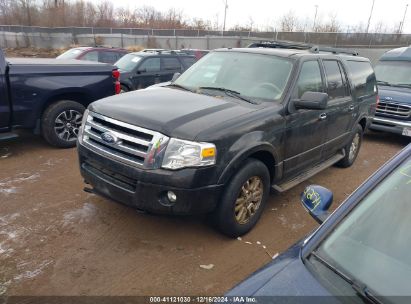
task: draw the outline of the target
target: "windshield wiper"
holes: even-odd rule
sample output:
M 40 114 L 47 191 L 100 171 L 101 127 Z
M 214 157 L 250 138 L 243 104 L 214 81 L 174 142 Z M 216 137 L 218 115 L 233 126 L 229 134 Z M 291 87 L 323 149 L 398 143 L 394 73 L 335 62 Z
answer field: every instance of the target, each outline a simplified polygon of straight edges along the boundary
M 200 87 L 197 89 L 202 90 L 200 89 L 210 90 L 215 90 L 224 92 L 227 95 L 231 97 L 237 98 L 252 104 L 257 104 L 257 103 L 249 99 L 242 96 L 241 97 L 241 93 L 234 90 L 228 89 L 221 87 L 203 86 L 205 87 Z
M 389 86 L 393 85 L 389 83 L 390 82 L 379 80 L 377 80 L 377 84 Z
M 193 92 L 192 90 L 184 86 L 174 83 L 171 83 L 168 85 L 167 86 L 177 87 L 175 88 L 180 88 L 187 91 Z
M 404 87 L 411 88 L 411 84 L 404 83 L 400 83 L 398 84 L 393 84 L 393 86 Z
M 312 257 L 313 256 L 329 269 L 338 275 L 348 283 L 349 283 L 354 290 L 363 298 L 369 302 L 375 304 L 384 304 L 372 293 L 371 293 L 367 286 L 363 283 L 357 280 L 351 278 L 342 272 L 323 258 L 316 252 L 315 251 L 311 252 Z

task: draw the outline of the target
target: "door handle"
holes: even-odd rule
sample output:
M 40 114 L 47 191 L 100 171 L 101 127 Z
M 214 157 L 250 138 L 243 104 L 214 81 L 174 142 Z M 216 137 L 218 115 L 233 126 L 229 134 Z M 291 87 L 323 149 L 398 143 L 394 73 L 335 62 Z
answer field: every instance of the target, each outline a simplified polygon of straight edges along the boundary
M 326 113 L 323 113 L 319 115 L 319 120 L 325 120 L 327 117 Z
M 162 75 L 158 74 L 153 75 L 156 77 L 160 77 Z
M 353 111 L 355 107 L 354 105 L 350 105 L 348 108 L 349 111 Z

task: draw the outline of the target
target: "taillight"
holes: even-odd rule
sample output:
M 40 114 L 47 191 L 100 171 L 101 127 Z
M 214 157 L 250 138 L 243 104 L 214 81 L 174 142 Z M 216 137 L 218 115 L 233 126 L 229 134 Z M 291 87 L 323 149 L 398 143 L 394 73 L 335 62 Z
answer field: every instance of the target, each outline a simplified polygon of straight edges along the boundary
M 120 72 L 117 70 L 113 70 L 112 72 L 112 76 L 115 80 L 114 84 L 115 86 L 115 94 L 120 94 L 121 90 L 121 85 L 119 80 L 120 78 Z
M 114 79 L 119 80 L 120 76 L 120 72 L 117 70 L 113 70 L 112 73 L 113 78 L 116 78 Z

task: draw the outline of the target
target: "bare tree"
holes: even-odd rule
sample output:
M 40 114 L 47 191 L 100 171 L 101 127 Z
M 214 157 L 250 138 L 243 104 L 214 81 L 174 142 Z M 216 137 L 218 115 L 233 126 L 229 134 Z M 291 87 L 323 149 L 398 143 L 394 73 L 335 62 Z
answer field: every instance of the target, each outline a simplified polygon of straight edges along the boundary
M 297 28 L 299 25 L 299 21 L 294 12 L 293 11 L 289 11 L 286 15 L 282 16 L 280 20 L 280 27 L 281 31 L 289 32 L 293 32 L 297 30 Z

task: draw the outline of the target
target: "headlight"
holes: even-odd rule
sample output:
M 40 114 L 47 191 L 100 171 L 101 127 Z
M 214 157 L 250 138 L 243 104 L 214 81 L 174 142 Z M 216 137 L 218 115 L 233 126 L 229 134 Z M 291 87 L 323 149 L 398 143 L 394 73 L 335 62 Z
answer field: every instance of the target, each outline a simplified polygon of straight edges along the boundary
M 78 139 L 79 143 L 82 143 L 82 140 L 84 129 L 85 124 L 87 120 L 87 118 L 89 111 L 90 110 L 86 109 L 83 114 L 81 126 L 80 126 L 78 134 Z
M 215 145 L 210 143 L 194 142 L 182 140 L 171 138 L 166 149 L 162 164 L 162 168 L 170 169 L 174 170 L 179 169 L 186 167 L 196 167 L 212 165 L 216 164 L 216 155 L 217 153 Z

